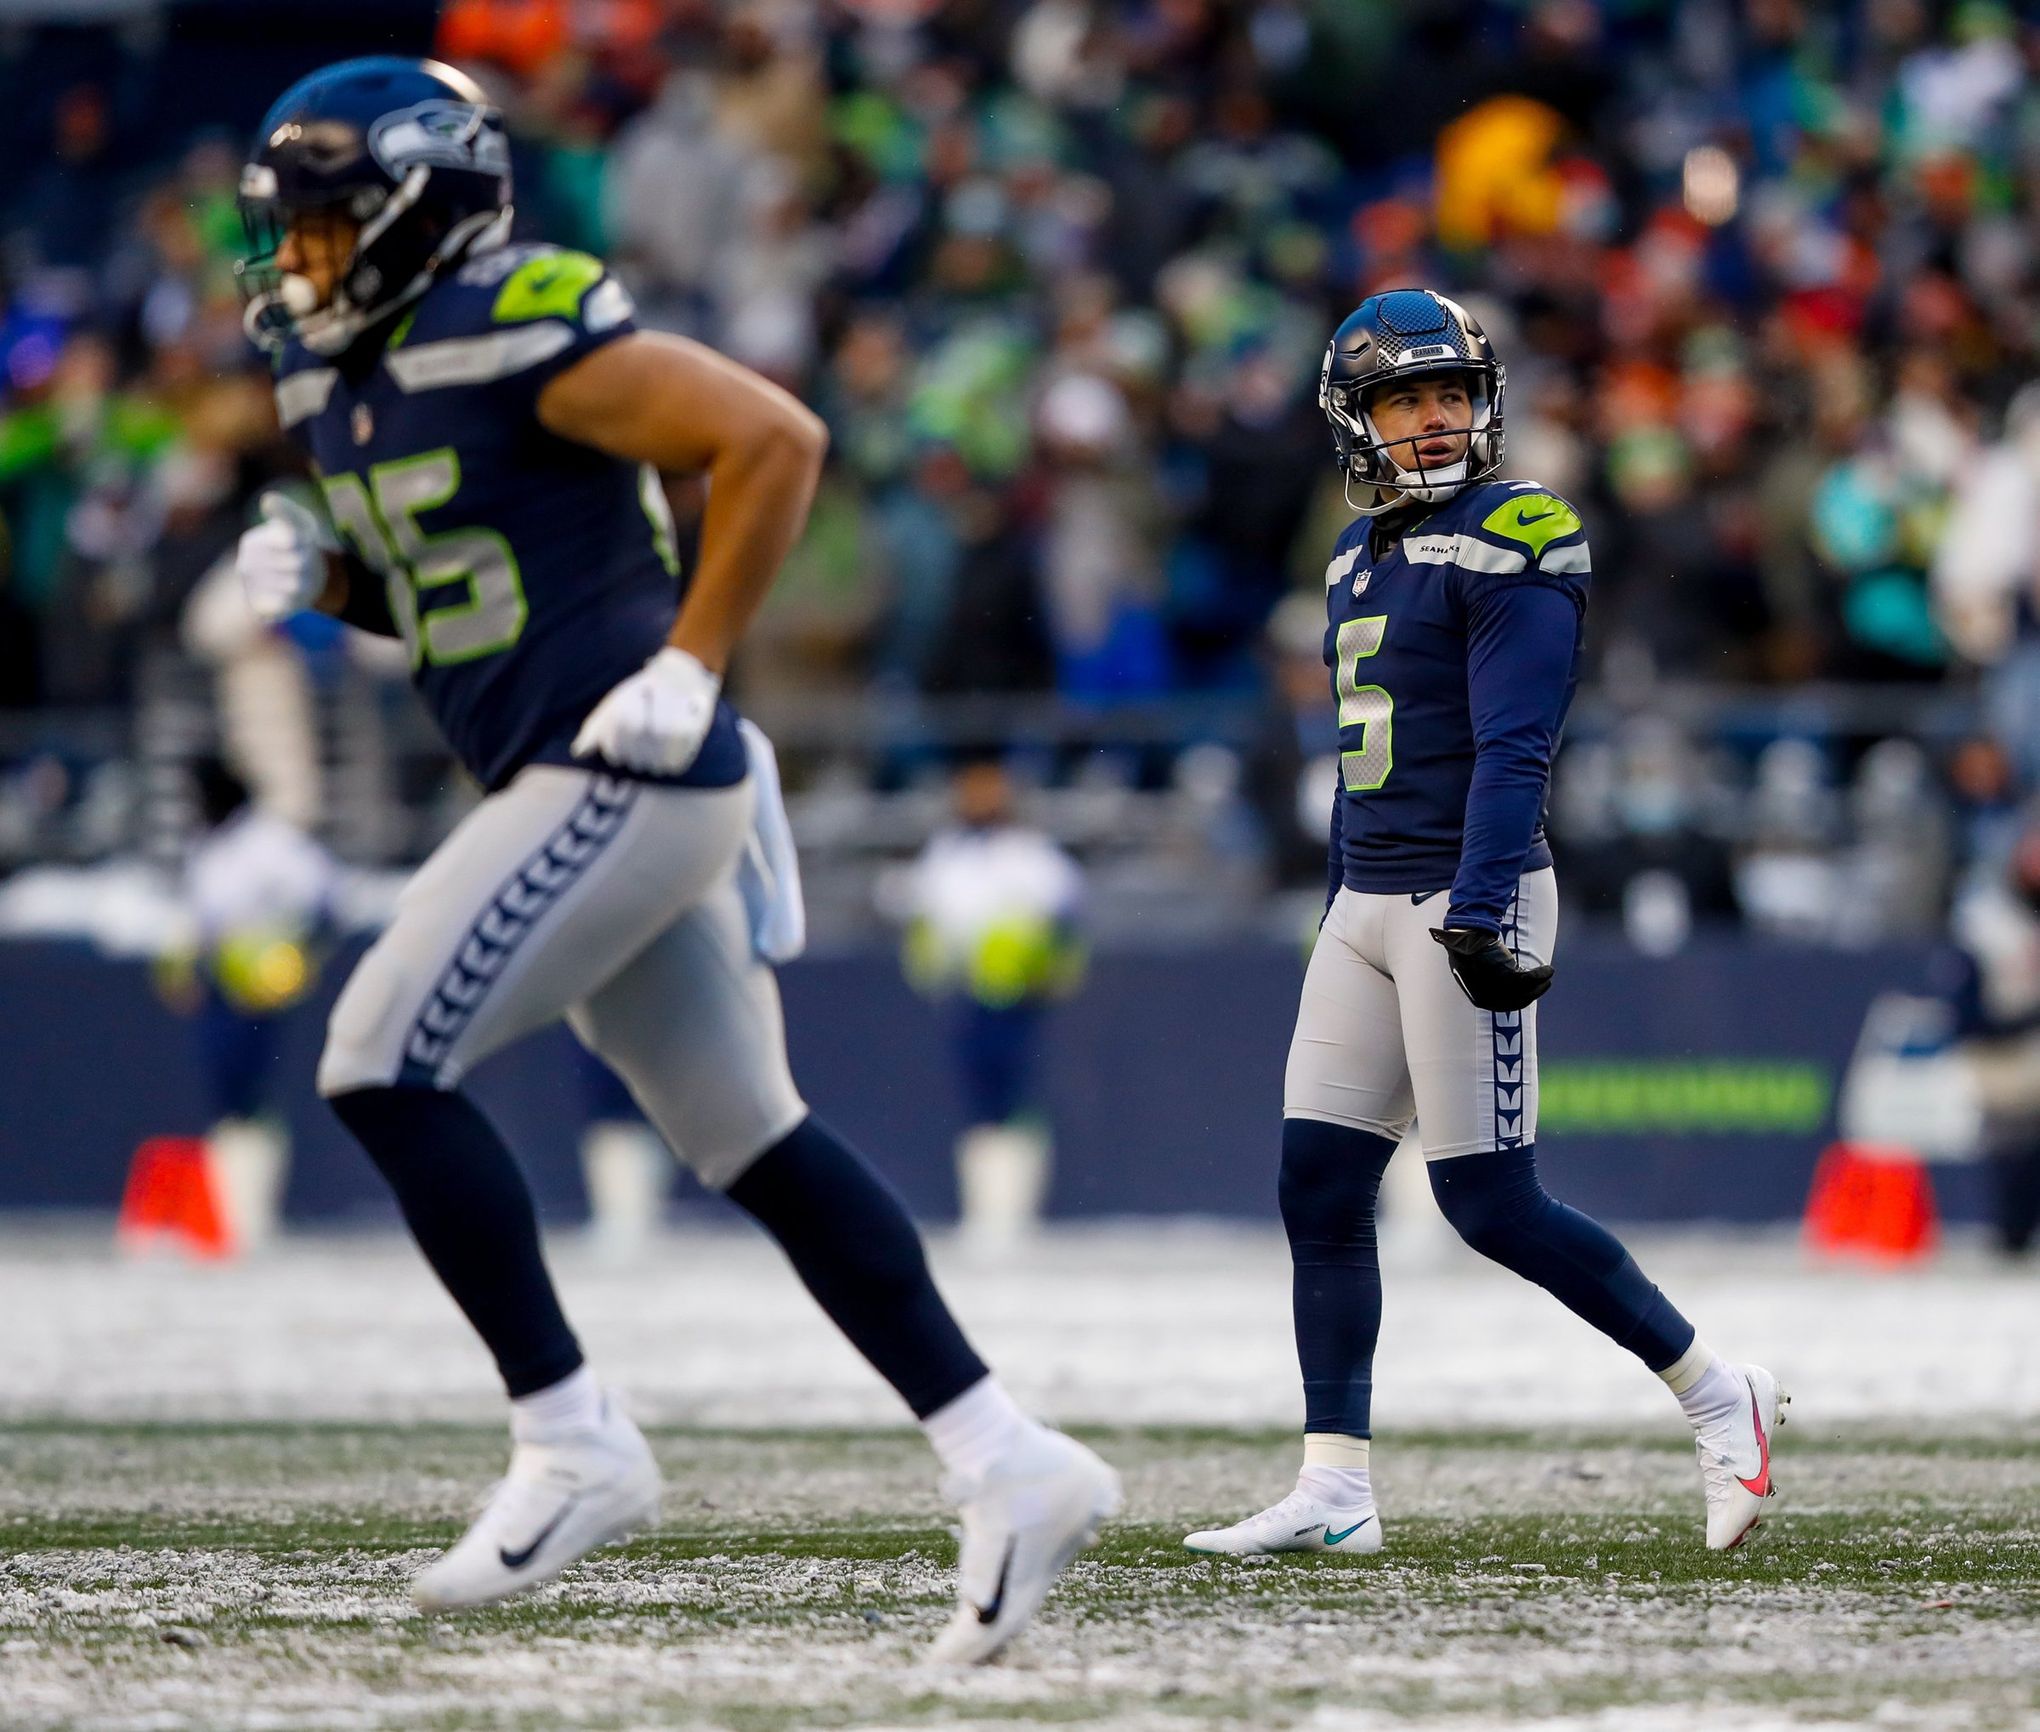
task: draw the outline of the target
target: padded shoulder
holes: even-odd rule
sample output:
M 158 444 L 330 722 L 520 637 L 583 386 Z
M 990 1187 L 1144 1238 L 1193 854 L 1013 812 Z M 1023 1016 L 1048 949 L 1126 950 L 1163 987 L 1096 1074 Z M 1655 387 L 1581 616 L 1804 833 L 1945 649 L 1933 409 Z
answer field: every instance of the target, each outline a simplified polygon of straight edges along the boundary
M 1549 575 L 1584 578 L 1592 570 L 1585 526 L 1577 510 L 1560 495 L 1532 481 L 1490 482 L 1470 491 L 1460 504 L 1463 508 L 1456 530 L 1480 544 L 1521 557 L 1518 569 Z
M 633 310 L 627 292 L 593 255 L 545 244 L 518 244 L 493 248 L 463 263 L 452 275 L 434 286 L 395 334 L 392 350 L 423 342 L 483 334 L 550 318 L 592 333 L 602 332 L 629 319 Z
M 632 329 L 633 307 L 627 292 L 593 256 L 545 244 L 496 247 L 470 260 L 436 284 L 396 328 L 381 360 L 405 392 L 480 385 L 516 378 L 531 390 L 594 348 Z

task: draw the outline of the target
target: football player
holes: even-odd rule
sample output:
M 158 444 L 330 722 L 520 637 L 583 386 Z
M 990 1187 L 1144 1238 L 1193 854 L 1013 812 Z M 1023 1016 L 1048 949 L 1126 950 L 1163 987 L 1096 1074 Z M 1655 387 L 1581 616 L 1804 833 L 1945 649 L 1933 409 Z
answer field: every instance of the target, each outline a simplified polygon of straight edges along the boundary
M 1771 1372 L 1716 1356 L 1607 1230 L 1547 1194 L 1537 1175 L 1536 1002 L 1552 983 L 1558 901 L 1542 822 L 1552 757 L 1578 677 L 1590 558 L 1582 520 L 1568 503 L 1534 483 L 1502 481 L 1504 373 L 1478 323 L 1449 298 L 1404 289 L 1368 298 L 1334 333 L 1319 392 L 1356 513 L 1326 569 L 1326 637 L 1342 749 L 1332 816 L 1327 912 L 1308 968 L 1286 1071 L 1279 1202 L 1293 1257 L 1293 1315 L 1305 1395 L 1304 1461 L 1293 1493 L 1231 1527 L 1191 1534 L 1186 1545 L 1201 1552 L 1376 1551 L 1383 1540 L 1369 1473 L 1372 1366 L 1382 1307 L 1374 1212 L 1382 1171 L 1414 1118 L 1441 1211 L 1470 1245 L 1548 1291 L 1663 1378 L 1696 1430 L 1710 1548 L 1738 1545 L 1773 1492 L 1769 1451 L 1785 1398 Z
M 971 1349 L 934 1287 L 914 1228 L 886 1183 L 809 1112 L 790 1077 L 771 957 L 790 954 L 800 919 L 769 750 L 720 695 L 726 663 L 806 518 L 826 440 L 817 417 L 769 383 L 694 343 L 635 329 L 628 293 L 594 257 L 512 242 L 508 145 L 500 118 L 466 76 L 432 63 L 379 58 L 335 65 L 294 85 L 269 112 L 243 178 L 249 330 L 272 353 L 280 418 L 313 461 L 331 521 L 276 497 L 238 553 L 251 604 L 267 620 L 310 605 L 403 640 L 419 694 L 486 796 L 419 871 L 334 1009 L 317 1083 L 387 1180 L 426 1258 L 494 1356 L 512 1403 L 509 1474 L 465 1536 L 416 1581 L 424 1608 L 472 1607 L 529 1587 L 654 1517 L 660 1482 L 647 1442 L 590 1373 L 545 1269 L 531 1199 L 514 1159 L 460 1083 L 491 1052 L 561 1015 L 623 1079 L 676 1154 L 771 1233 L 823 1308 L 922 1421 L 962 1511 L 961 1604 L 936 1647 L 941 1658 L 988 1659 L 1027 1621 L 1065 1564 L 1118 1501 L 1116 1476 L 1086 1448 L 1024 1415 Z M 683 599 L 661 473 L 706 473 L 709 491 L 698 560 Z

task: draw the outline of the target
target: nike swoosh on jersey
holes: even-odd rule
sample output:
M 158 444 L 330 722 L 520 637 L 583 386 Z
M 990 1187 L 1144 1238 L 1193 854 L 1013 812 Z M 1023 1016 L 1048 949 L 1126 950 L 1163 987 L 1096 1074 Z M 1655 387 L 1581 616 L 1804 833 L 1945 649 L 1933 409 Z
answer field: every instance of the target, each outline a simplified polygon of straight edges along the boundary
M 523 1569 L 581 1499 L 577 1496 L 570 1499 L 524 1548 L 514 1552 L 507 1548 L 499 1548 L 499 1560 L 506 1569 Z
M 993 1594 L 984 1604 L 972 1607 L 980 1624 L 988 1626 L 995 1622 L 1002 1608 L 1006 1596 L 1010 1571 L 1017 1543 L 1017 1538 L 1009 1539 Z
M 1324 1538 L 1327 1546 L 1334 1546 L 1342 1542 L 1377 1518 L 1371 1514 L 1346 1529 L 1335 1534 L 1326 1523 Z
M 1753 1495 L 1761 1497 L 1768 1495 L 1770 1488 L 1770 1475 L 1768 1439 L 1754 1387 L 1751 1391 L 1752 1414 L 1760 1451 L 1760 1460 L 1757 1475 L 1747 1478 L 1737 1474 L 1738 1482 Z

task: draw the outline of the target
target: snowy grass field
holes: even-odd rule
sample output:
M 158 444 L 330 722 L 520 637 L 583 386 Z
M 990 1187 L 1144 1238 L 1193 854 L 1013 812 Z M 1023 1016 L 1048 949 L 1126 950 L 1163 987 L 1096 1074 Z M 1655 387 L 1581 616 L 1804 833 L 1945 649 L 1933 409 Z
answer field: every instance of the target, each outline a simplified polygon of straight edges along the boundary
M 1593 1728 L 1645 1732 L 1832 1725 L 2023 1729 L 2040 1720 L 2040 1282 L 1962 1251 L 1898 1275 L 1806 1267 L 1788 1242 L 1640 1241 L 1639 1255 L 1720 1346 L 1775 1366 L 1797 1397 L 1776 1461 L 1784 1496 L 1748 1549 L 1720 1558 L 1700 1548 L 1698 1482 L 1682 1423 L 1657 1385 L 1571 1318 L 1455 1247 L 1391 1247 L 1375 1461 L 1390 1546 L 1377 1558 L 1243 1563 L 1190 1557 L 1179 1535 L 1279 1494 L 1295 1468 L 1283 1246 L 1274 1232 L 1147 1228 L 1063 1234 L 995 1268 L 937 1251 L 943 1282 L 989 1353 L 1028 1400 L 1087 1434 L 1125 1470 L 1130 1507 L 1005 1665 L 956 1676 L 917 1663 L 948 1605 L 953 1544 L 925 1450 L 759 1242 L 737 1234 L 676 1235 L 622 1269 L 563 1239 L 554 1258 L 591 1355 L 651 1424 L 670 1487 L 660 1527 L 513 1608 L 432 1621 L 410 1612 L 407 1577 L 455 1532 L 504 1459 L 488 1369 L 404 1244 L 310 1239 L 224 1268 L 118 1260 L 90 1238 L 0 1237 L 0 1728 L 240 1729 L 999 1727 Z

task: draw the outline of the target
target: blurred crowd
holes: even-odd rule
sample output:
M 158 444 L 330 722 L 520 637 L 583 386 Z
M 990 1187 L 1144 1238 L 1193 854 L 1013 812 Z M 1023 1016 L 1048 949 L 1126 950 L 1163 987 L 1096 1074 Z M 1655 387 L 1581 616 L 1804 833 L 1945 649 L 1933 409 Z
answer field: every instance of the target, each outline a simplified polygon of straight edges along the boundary
M 1646 727 L 1604 741 L 1558 825 L 1649 855 L 1651 799 L 1676 767 L 1685 811 L 1733 793 L 1744 848 L 1773 789 L 1785 817 L 1832 813 L 1830 831 L 1790 846 L 1837 863 L 1904 783 L 1945 813 L 1951 859 L 1992 843 L 1964 814 L 2040 786 L 2040 395 L 2030 392 L 2040 341 L 2040 28 L 1993 0 L 610 0 L 447 0 L 437 49 L 480 76 L 510 117 L 525 230 L 611 258 L 649 323 L 698 335 L 801 392 L 834 429 L 832 465 L 812 526 L 746 660 L 752 692 L 1047 693 L 1094 706 L 1180 694 L 1264 695 L 1272 716 L 1323 729 L 1268 627 L 1286 596 L 1310 596 L 1343 507 L 1314 388 L 1327 332 L 1367 292 L 1426 283 L 1467 302 L 1506 361 L 1510 465 L 1578 502 L 1595 541 L 1594 677 L 1615 702 L 1641 708 L 1661 680 L 1887 685 L 1894 733 L 1924 687 L 1977 681 L 1988 732 L 1960 753 L 1860 761 L 1868 741 L 1715 761 Z M 142 657 L 182 633 L 190 595 L 241 529 L 253 487 L 287 466 L 240 332 L 234 287 L 236 138 L 198 136 L 138 173 L 107 91 L 83 84 L 53 98 L 50 149 L 0 207 L 0 708 L 128 701 Z M 1685 851 L 1688 901 L 1710 905 Z

